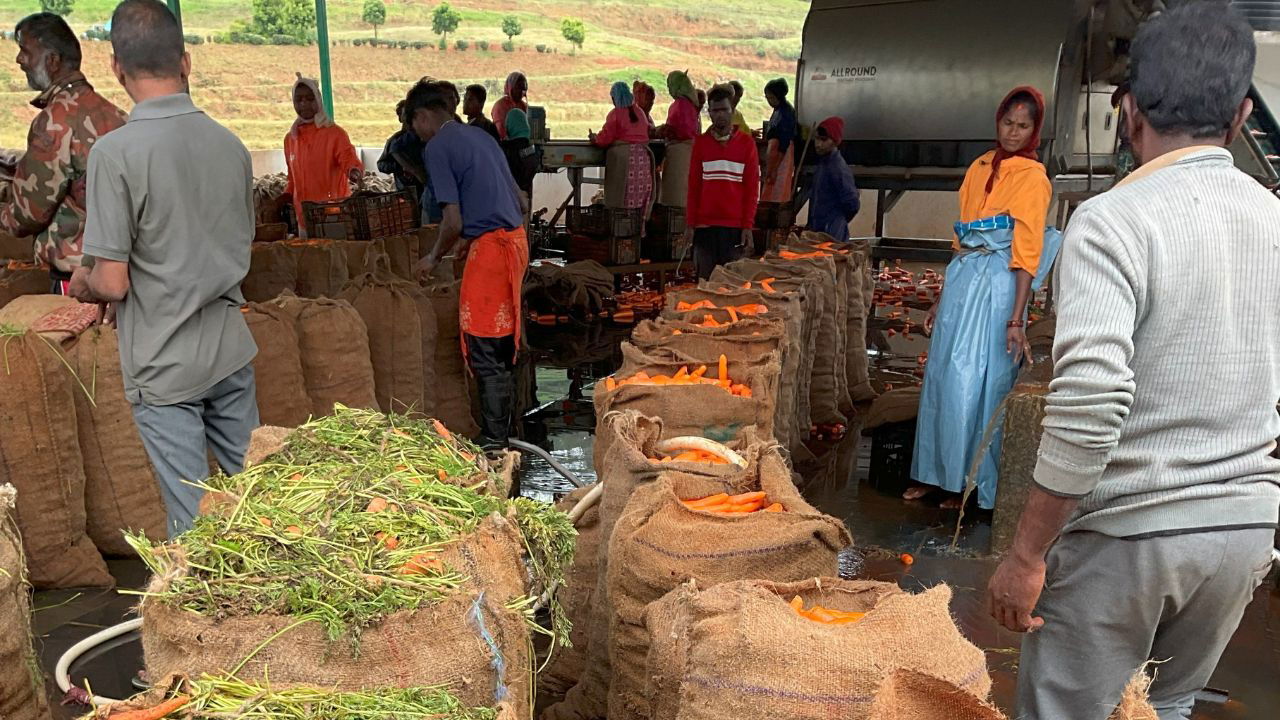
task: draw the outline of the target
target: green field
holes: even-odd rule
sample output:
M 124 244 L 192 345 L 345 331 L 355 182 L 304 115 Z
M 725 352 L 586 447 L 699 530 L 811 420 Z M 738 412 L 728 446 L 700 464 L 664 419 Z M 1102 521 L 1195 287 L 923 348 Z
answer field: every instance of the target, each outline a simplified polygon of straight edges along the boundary
M 662 0 L 588 2 L 584 0 L 462 0 L 452 3 L 464 17 L 446 52 L 437 50 L 430 25 L 434 2 L 388 1 L 386 25 L 378 30 L 379 38 L 428 42 L 426 49 L 354 47 L 349 41 L 372 37 L 373 29 L 360 21 L 363 0 L 330 1 L 329 5 L 337 118 L 359 145 L 380 145 L 395 128 L 394 105 L 413 81 L 424 75 L 487 85 L 495 97 L 507 72 L 520 68 L 530 77 L 530 102 L 547 108 L 548 123 L 555 137 L 580 137 L 601 123 L 609 109 L 608 88 L 613 81 L 644 79 L 660 89 L 655 115 L 663 114 L 668 103 L 661 80 L 669 69 L 688 69 L 700 86 L 737 78 L 749 89 L 742 111 L 754 126 L 765 119 L 767 110 L 761 95 L 764 82 L 775 76 L 793 77 L 807 1 L 704 0 L 696 4 Z M 205 44 L 193 48 L 192 92 L 198 104 L 238 133 L 250 148 L 277 148 L 293 117 L 287 92 L 295 73 L 318 74 L 317 48 Z M 33 110 L 26 106 L 32 95 L 18 66 L 10 58 L 0 68 L 0 147 L 22 147 Z M 244 0 L 192 0 L 182 7 L 185 31 L 207 37 L 251 16 L 251 3 Z M 98 87 L 125 108 L 129 102 L 108 74 L 109 44 L 85 41 L 85 72 Z M 106 20 L 115 4 L 112 0 L 79 0 L 68 20 L 78 32 Z M 585 46 L 578 52 L 560 36 L 559 23 L 565 16 L 583 19 L 588 30 Z M 31 0 L 0 0 L 0 26 L 9 27 L 40 6 Z M 515 39 L 516 53 L 502 52 L 501 18 L 510 14 L 520 18 L 525 31 Z M 462 52 L 453 47 L 454 39 L 468 40 L 471 48 Z M 476 41 L 488 41 L 489 51 L 476 50 Z

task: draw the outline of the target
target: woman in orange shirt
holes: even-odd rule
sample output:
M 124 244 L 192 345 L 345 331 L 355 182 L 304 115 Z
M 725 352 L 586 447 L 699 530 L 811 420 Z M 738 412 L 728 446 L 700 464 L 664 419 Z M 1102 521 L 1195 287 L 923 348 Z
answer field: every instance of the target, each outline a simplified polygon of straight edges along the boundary
M 284 151 L 288 174 L 286 196 L 292 202 L 298 223 L 299 234 L 305 237 L 306 231 L 302 203 L 307 202 L 320 202 L 344 199 L 350 195 L 350 185 L 362 180 L 362 164 L 346 132 L 328 117 L 319 101 L 320 95 L 316 81 L 299 75 L 293 89 L 293 101 L 297 118 L 284 140 Z
M 925 330 L 932 335 L 918 418 L 911 477 L 922 485 L 907 490 L 905 499 L 920 499 L 937 487 L 952 494 L 942 506 L 956 509 L 987 425 L 1012 386 L 1021 362 L 1030 350 L 1025 335 L 1026 310 L 1031 294 L 1046 278 L 1061 238 L 1055 229 L 1047 233 L 1044 225 L 1053 191 L 1045 167 L 1036 159 L 1045 110 L 1043 95 L 1033 87 L 1018 87 L 1001 102 L 996 115 L 998 146 L 977 159 L 969 168 L 960 191 L 960 221 L 955 225 L 957 254 L 946 270 L 946 290 L 926 319 Z M 980 461 L 976 485 L 979 508 L 994 507 L 1000 442 L 998 433 Z

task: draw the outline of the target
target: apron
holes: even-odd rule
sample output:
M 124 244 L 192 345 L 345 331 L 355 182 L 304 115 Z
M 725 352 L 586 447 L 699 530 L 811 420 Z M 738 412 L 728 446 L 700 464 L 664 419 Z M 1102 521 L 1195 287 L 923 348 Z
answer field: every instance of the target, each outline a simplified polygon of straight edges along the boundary
M 529 252 L 525 231 L 522 227 L 511 230 L 494 230 L 475 238 L 469 248 L 460 291 L 459 314 L 460 338 L 464 360 L 467 356 L 466 335 L 484 338 L 496 338 L 514 334 L 517 353 L 520 344 L 522 283 L 528 262 Z
M 780 151 L 780 141 L 773 139 L 768 142 L 766 160 L 766 168 L 776 168 L 776 175 L 773 183 L 767 182 L 768 174 L 766 170 L 764 186 L 760 198 L 760 202 L 767 203 L 791 203 L 794 184 L 794 168 L 793 153 L 794 143 L 789 144 L 785 153 Z
M 692 155 L 693 140 L 667 144 L 662 175 L 662 184 L 659 202 L 665 206 L 683 208 L 687 207 L 688 193 L 688 178 Z
M 1006 348 L 1007 324 L 1013 312 L 1016 292 L 1015 275 L 1010 270 L 1014 223 L 1013 217 L 1003 215 L 955 225 L 961 248 L 946 270 L 944 290 L 935 323 L 921 395 L 911 476 L 915 481 L 957 493 L 962 492 L 988 423 L 1015 381 L 1018 370 Z M 999 427 L 981 460 L 976 480 L 979 508 L 994 508 L 1002 440 Z M 1039 289 L 1048 275 L 1061 243 L 1061 232 L 1048 228 L 1033 290 Z

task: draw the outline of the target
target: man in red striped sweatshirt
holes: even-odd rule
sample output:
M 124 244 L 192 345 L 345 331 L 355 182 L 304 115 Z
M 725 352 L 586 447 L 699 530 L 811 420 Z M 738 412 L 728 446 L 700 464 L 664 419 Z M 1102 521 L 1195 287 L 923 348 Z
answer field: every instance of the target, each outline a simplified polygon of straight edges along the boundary
M 715 267 L 738 259 L 751 241 L 759 193 L 760 167 L 754 138 L 733 125 L 733 90 L 727 86 L 716 86 L 708 94 L 708 108 L 713 126 L 695 139 L 690 163 L 686 217 L 686 234 L 692 241 L 695 268 L 700 279 L 708 279 Z

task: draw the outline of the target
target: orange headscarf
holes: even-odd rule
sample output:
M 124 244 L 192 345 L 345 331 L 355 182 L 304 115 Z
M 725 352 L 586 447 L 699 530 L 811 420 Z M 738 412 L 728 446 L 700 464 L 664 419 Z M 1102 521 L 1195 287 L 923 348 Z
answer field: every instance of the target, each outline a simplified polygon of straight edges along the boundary
M 993 189 L 1000 165 L 1006 158 L 1018 156 L 1039 161 L 1038 153 L 1045 116 L 1046 103 L 1043 94 L 1033 86 L 1019 86 L 1008 93 L 999 106 L 995 116 L 998 134 L 1000 121 L 1008 111 L 1015 97 L 1020 94 L 1029 94 L 1037 106 L 1036 123 L 1032 133 L 1025 145 L 1018 151 L 1011 153 L 1006 151 L 997 143 L 995 155 L 993 160 L 991 173 L 986 186 L 986 192 L 990 193 Z

